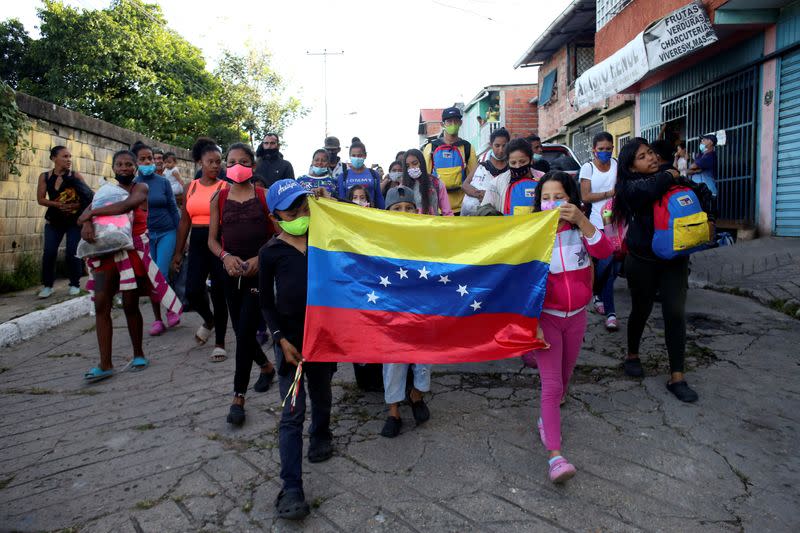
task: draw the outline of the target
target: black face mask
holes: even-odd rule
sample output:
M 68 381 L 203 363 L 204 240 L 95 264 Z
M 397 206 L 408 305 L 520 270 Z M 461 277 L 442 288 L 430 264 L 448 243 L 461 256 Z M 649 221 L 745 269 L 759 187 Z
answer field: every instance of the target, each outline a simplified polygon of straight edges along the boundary
M 269 158 L 274 158 L 278 153 L 278 149 L 276 148 L 264 148 L 263 151 L 264 157 Z
M 122 185 L 128 186 L 129 185 L 133 182 L 136 176 L 134 175 L 128 176 L 120 175 L 116 174 L 118 175 L 115 175 L 115 179 Z
M 339 159 L 337 154 L 339 153 L 330 151 L 328 152 L 329 160 L 329 165 L 331 166 L 335 166 Z
M 525 177 L 528 173 L 530 169 L 530 166 L 524 166 L 522 167 L 518 167 L 516 168 L 510 167 L 510 170 L 512 178 L 519 179 Z

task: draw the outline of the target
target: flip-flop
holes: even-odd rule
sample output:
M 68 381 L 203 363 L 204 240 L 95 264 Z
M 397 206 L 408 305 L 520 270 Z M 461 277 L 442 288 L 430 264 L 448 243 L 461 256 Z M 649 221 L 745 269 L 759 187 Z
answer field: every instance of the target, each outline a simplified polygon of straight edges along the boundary
M 130 371 L 141 371 L 149 366 L 149 360 L 144 357 L 137 356 L 132 359 L 130 363 Z
M 84 379 L 86 382 L 93 383 L 112 377 L 115 373 L 114 369 L 103 370 L 98 367 L 92 367 L 90 370 L 84 373 Z
M 210 361 L 216 363 L 225 361 L 227 358 L 227 354 L 225 348 L 215 347 L 212 351 L 212 353 L 210 357 Z
M 196 330 L 195 339 L 199 345 L 203 345 L 207 342 L 213 330 L 205 327 L 206 326 L 202 325 Z

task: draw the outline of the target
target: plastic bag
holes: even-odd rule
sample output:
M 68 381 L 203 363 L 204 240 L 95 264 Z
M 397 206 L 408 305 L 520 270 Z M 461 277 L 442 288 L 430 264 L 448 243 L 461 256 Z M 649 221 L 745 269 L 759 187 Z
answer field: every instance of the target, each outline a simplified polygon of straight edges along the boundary
M 610 242 L 613 248 L 613 252 L 615 259 L 622 259 L 627 253 L 627 248 L 625 244 L 625 238 L 627 231 L 627 225 L 623 224 L 619 224 L 613 220 L 613 197 L 605 203 L 602 210 L 602 217 L 604 225 L 603 232 Z
M 102 256 L 122 250 L 130 250 L 134 249 L 132 237 L 132 211 L 120 215 L 100 216 L 94 217 L 93 222 L 95 234 L 95 242 L 90 243 L 82 239 L 78 246 L 76 256 L 80 258 Z M 96 192 L 92 201 L 92 208 L 94 209 L 124 201 L 128 196 L 128 192 L 117 184 L 106 183 Z

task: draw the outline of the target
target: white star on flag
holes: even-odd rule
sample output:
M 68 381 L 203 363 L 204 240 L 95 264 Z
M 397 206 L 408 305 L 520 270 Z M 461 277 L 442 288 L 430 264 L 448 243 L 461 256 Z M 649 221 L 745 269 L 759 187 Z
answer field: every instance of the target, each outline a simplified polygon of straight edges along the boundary
M 449 276 L 445 275 L 446 276 L 439 276 L 439 282 L 445 284 L 445 285 L 450 282 Z
M 474 300 L 470 307 L 472 307 L 474 311 L 476 311 L 481 308 L 481 303 L 483 302 L 479 302 L 476 300 Z
M 370 292 L 372 293 L 367 294 L 368 302 L 369 303 L 376 303 L 376 302 L 379 298 L 380 297 L 376 295 L 374 291 Z
M 407 272 L 409 271 L 407 270 L 406 270 L 401 267 L 400 268 L 396 273 L 399 275 L 400 279 L 408 278 Z
M 420 279 L 425 278 L 423 279 L 428 279 L 428 274 L 431 272 L 427 270 L 425 266 L 423 266 L 423 268 L 416 271 L 418 271 L 420 275 Z
M 380 280 L 382 280 L 378 283 L 386 288 L 388 285 L 391 285 L 391 282 L 389 280 L 388 276 L 384 277 L 385 276 L 380 276 Z
M 461 295 L 462 297 L 469 293 L 467 289 L 467 285 L 459 285 L 459 287 L 457 290 Z

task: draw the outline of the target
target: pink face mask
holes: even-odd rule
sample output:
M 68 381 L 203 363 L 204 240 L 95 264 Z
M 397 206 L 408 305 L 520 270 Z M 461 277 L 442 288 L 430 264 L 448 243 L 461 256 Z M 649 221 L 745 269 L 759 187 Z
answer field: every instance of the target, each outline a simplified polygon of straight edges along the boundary
M 230 179 L 236 183 L 243 183 L 251 179 L 253 175 L 253 169 L 250 167 L 246 167 L 240 164 L 236 164 L 231 167 L 227 168 L 226 173 L 226 177 Z
M 544 211 L 551 210 L 560 207 L 564 202 L 561 200 L 550 200 L 546 201 L 541 201 L 541 210 Z

